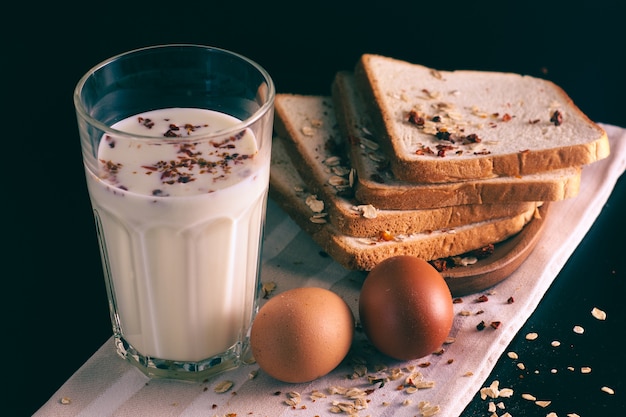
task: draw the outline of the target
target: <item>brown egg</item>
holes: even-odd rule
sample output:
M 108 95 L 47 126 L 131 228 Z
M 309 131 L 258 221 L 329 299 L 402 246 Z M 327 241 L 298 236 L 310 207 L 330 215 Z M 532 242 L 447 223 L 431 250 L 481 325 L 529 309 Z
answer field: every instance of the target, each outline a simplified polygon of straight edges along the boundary
M 260 368 L 274 378 L 284 382 L 297 383 L 311 381 L 327 374 L 339 365 L 349 351 L 354 333 L 354 317 L 350 308 L 344 300 L 332 291 L 314 287 L 306 287 L 289 290 L 274 296 L 259 310 L 251 328 L 250 344 L 253 355 Z
M 426 261 L 412 256 L 397 256 L 386 259 L 374 267 L 367 276 L 362 287 L 359 300 L 359 312 L 361 324 L 366 335 L 372 344 L 381 352 L 395 359 L 406 360 L 420 358 L 438 350 L 449 334 L 454 317 L 451 293 L 440 273 Z

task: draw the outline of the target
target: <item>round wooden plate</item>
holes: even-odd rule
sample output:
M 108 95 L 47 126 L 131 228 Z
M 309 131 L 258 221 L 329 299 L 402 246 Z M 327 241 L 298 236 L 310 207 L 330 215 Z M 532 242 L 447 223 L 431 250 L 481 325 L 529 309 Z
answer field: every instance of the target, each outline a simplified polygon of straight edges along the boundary
M 519 233 L 504 241 L 495 245 L 494 252 L 489 256 L 471 265 L 453 268 L 442 272 L 444 278 L 449 287 L 453 297 L 457 297 L 482 291 L 502 281 L 511 275 L 528 257 L 538 242 L 549 210 L 549 203 L 545 203 L 538 209 L 539 215 L 534 217 Z

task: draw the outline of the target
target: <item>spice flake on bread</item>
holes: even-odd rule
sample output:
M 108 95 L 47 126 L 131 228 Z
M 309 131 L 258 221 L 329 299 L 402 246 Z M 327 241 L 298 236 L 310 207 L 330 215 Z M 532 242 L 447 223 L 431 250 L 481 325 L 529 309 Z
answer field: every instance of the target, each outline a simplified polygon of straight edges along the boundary
M 605 131 L 586 116 L 560 87 L 548 80 L 511 73 L 461 70 L 453 71 L 441 71 L 405 61 L 373 54 L 364 54 L 356 65 L 354 73 L 356 83 L 372 120 L 374 132 L 389 157 L 390 167 L 396 177 L 403 181 L 423 183 L 440 183 L 507 176 L 524 176 L 552 170 L 584 166 L 607 157 L 610 152 L 608 138 Z

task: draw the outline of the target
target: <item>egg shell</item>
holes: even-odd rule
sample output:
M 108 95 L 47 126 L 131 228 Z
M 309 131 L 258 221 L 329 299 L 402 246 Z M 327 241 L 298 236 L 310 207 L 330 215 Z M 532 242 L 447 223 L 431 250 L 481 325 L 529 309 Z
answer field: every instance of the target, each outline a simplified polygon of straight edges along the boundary
M 451 293 L 441 274 L 426 261 L 412 256 L 395 256 L 380 262 L 368 274 L 361 289 L 359 300 L 359 318 L 364 331 L 371 343 L 381 352 L 395 359 L 408 360 L 420 358 L 439 350 L 451 331 L 454 313 Z
M 312 381 L 327 374 L 338 366 L 346 356 L 351 346 L 354 334 L 355 320 L 351 309 L 343 299 L 330 290 L 314 287 L 303 287 L 289 290 L 275 295 L 260 309 L 253 323 L 250 338 L 250 345 L 254 358 L 261 369 L 274 378 L 283 382 L 298 383 Z

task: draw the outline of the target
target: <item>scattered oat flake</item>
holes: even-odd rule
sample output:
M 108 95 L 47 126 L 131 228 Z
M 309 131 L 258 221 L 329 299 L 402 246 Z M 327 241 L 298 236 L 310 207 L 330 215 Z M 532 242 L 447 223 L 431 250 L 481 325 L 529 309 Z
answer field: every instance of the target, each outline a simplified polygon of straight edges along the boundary
M 558 416 L 555 412 L 551 412 L 547 414 L 546 417 L 558 417 Z
M 525 370 L 525 366 L 523 362 L 522 364 L 521 362 L 517 364 L 518 369 L 523 370 Z
M 324 209 L 324 202 L 320 200 L 318 200 L 316 195 L 310 195 L 304 200 L 307 205 L 313 212 L 318 213 L 322 212 Z
M 300 403 L 301 399 L 301 397 L 299 393 L 294 391 L 291 391 L 287 393 L 287 397 L 289 397 L 285 400 L 285 404 L 286 404 L 293 407 Z
M 487 397 L 492 398 L 504 397 L 505 398 L 511 397 L 513 394 L 513 390 L 510 388 L 505 388 L 499 389 L 499 380 L 494 380 L 490 386 L 481 388 L 479 392 L 481 397 L 484 401 Z
M 589 367 L 581 367 L 581 373 L 586 374 L 591 373 L 591 368 Z
M 312 127 L 310 126 L 303 126 L 301 130 L 302 132 L 305 136 L 312 136 L 314 135 L 314 131 Z
M 502 388 L 499 393 L 499 397 L 504 398 L 508 398 L 512 396 L 514 392 L 511 388 Z
M 528 340 L 536 340 L 538 337 L 538 333 L 532 332 L 527 334 L 526 334 L 525 338 Z
M 583 334 L 584 332 L 584 328 L 581 326 L 577 325 L 573 327 L 573 331 L 578 334 Z
M 64 397 L 60 399 L 60 403 L 64 405 L 67 405 L 71 403 L 71 399 L 68 397 Z
M 271 281 L 269 282 L 263 282 L 262 284 L 262 288 L 263 298 L 268 298 L 275 289 L 277 285 L 275 282 Z
M 434 415 L 439 413 L 441 410 L 439 405 L 432 405 L 427 401 L 420 401 L 418 404 L 418 408 L 420 411 L 422 416 L 425 417 L 430 417 Z
M 599 320 L 606 320 L 606 314 L 603 310 L 597 309 L 599 308 L 594 307 L 591 311 L 592 316 Z
M 518 359 L 518 354 L 514 352 L 511 351 L 507 353 L 507 356 L 511 359 Z
M 555 341 L 557 340 L 551 342 L 551 346 L 556 347 L 560 346 L 561 342 L 560 344 L 560 341 Z
M 551 403 L 551 401 L 547 400 L 538 400 L 534 402 L 536 403 L 535 404 L 543 408 L 544 408 L 550 405 Z
M 614 390 L 612 388 L 605 386 L 601 387 L 601 389 L 602 391 L 611 395 L 615 394 L 614 393 Z
M 568 412 L 567 417 L 581 417 L 578 414 L 574 413 L 569 413 Z
M 232 381 L 226 380 L 218 383 L 214 388 L 214 392 L 219 393 L 223 393 L 228 391 L 234 384 Z
M 525 393 L 524 393 L 520 396 L 524 399 L 532 401 L 536 401 L 536 397 L 531 394 Z

